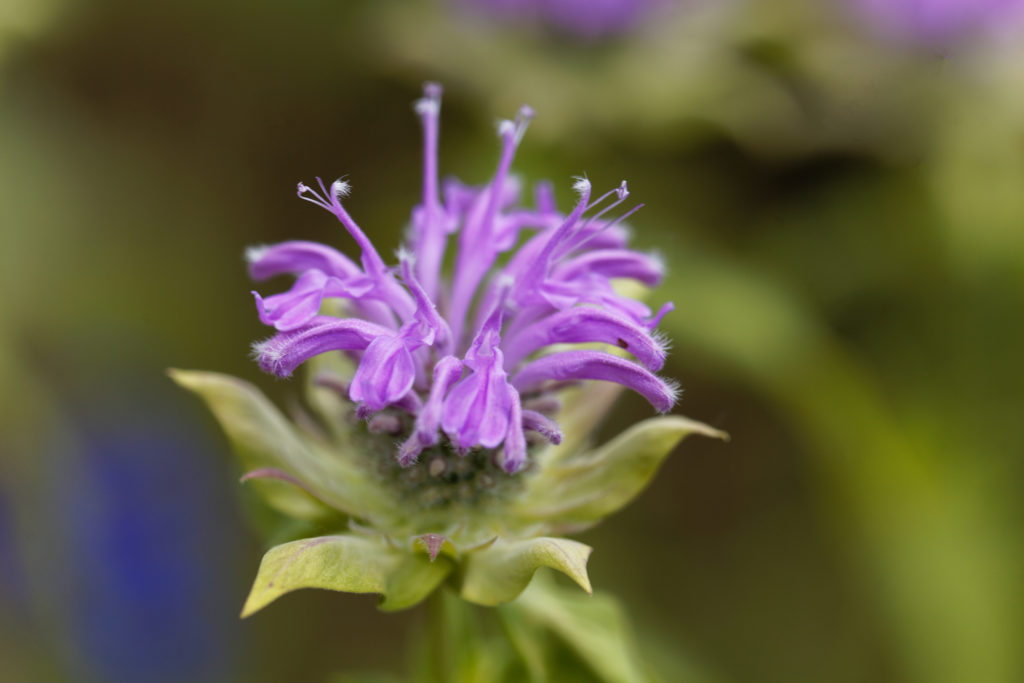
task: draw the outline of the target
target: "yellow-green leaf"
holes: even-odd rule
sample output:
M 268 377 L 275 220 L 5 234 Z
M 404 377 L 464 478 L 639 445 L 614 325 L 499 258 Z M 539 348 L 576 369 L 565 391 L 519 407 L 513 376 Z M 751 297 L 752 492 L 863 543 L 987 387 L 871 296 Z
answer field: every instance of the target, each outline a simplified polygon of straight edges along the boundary
M 254 479 L 250 485 L 256 488 L 269 504 L 290 516 L 305 519 L 319 519 L 340 511 L 362 518 L 387 515 L 392 506 L 384 494 L 360 469 L 338 454 L 325 452 L 322 445 L 313 444 L 303 437 L 270 401 L 253 385 L 232 376 L 211 372 L 172 370 L 168 373 L 177 383 L 199 395 L 207 404 L 226 433 L 236 454 L 246 471 L 278 471 L 286 477 Z M 289 476 L 301 482 L 301 488 L 288 482 Z
M 562 538 L 541 537 L 523 541 L 507 542 L 501 540 L 483 549 L 465 554 L 460 593 L 464 599 L 482 605 L 491 606 L 512 600 L 518 596 L 529 583 L 538 568 L 547 567 L 563 572 L 590 594 L 592 590 L 586 568 L 587 561 L 592 549 L 585 544 Z
M 550 522 L 552 529 L 585 527 L 616 511 L 632 500 L 649 482 L 664 459 L 684 437 L 694 433 L 719 438 L 728 438 L 725 433 L 698 422 L 679 416 L 664 416 L 647 420 L 631 427 L 597 450 L 574 458 L 540 463 L 539 471 L 528 480 L 524 493 L 515 503 L 514 514 L 522 520 Z
M 427 557 L 400 551 L 388 544 L 383 537 L 366 537 L 346 535 L 334 535 L 299 540 L 274 547 L 264 555 L 253 586 L 242 611 L 243 618 L 253 614 L 286 593 L 303 588 L 316 588 L 355 593 L 378 593 L 383 596 L 381 608 L 391 610 L 412 606 L 421 600 L 440 583 L 451 569 L 451 564 L 445 557 L 432 564 Z

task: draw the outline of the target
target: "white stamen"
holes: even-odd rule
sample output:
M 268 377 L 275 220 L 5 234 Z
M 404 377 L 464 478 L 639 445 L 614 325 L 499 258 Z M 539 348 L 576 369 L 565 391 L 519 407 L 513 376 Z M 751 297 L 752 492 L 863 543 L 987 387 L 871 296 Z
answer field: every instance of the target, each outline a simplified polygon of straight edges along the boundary
M 530 122 L 535 115 L 534 110 L 527 105 L 523 105 L 518 112 L 515 123 L 516 127 L 514 144 L 518 146 L 525 134 Z
M 658 250 L 652 250 L 647 253 L 656 271 L 660 274 L 664 274 L 666 271 L 665 260 L 663 255 Z
M 620 187 L 615 190 L 617 194 L 619 199 L 622 200 L 628 197 L 630 193 L 627 188 L 627 184 L 624 179 L 621 183 Z
M 435 116 L 439 114 L 440 108 L 440 103 L 437 99 L 424 98 L 414 101 L 414 108 L 417 113 L 422 116 L 430 115 Z
M 591 189 L 591 182 L 584 176 L 574 176 L 575 182 L 573 186 L 573 190 L 582 196 L 588 193 Z
M 247 263 L 254 263 L 262 259 L 265 254 L 270 248 L 266 245 L 254 245 L 246 248 L 244 252 L 244 257 Z
M 331 188 L 331 194 L 339 200 L 348 196 L 351 192 L 351 186 L 347 181 L 340 179 L 333 181 Z
M 651 331 L 650 335 L 657 348 L 665 355 L 672 347 L 672 342 L 670 337 L 664 332 L 658 329 Z
M 516 131 L 516 124 L 512 121 L 507 119 L 503 119 L 498 122 L 497 129 L 499 136 L 503 138 L 510 135 L 514 135 Z
M 274 337 L 262 341 L 254 342 L 251 346 L 253 357 L 258 360 L 265 360 L 275 365 L 280 361 L 283 356 L 283 352 L 278 344 L 274 344 Z
M 395 252 L 397 260 L 401 263 L 407 263 L 411 266 L 415 265 L 415 254 L 404 245 L 402 245 Z

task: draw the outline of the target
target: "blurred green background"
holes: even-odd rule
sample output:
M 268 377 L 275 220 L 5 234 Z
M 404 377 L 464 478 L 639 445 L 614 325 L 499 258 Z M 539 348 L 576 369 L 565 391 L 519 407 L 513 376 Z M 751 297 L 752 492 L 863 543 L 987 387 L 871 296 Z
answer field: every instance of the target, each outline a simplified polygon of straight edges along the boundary
M 385 253 L 395 248 L 419 191 L 419 128 L 410 106 L 425 79 L 445 83 L 440 168 L 469 182 L 485 181 L 498 155 L 492 122 L 528 101 L 538 112 L 515 166 L 527 181 L 552 178 L 566 204 L 571 176 L 585 171 L 598 189 L 626 179 L 644 209 L 633 221 L 636 245 L 663 253 L 671 274 L 654 298 L 677 303 L 664 325 L 675 341 L 667 373 L 686 388 L 678 411 L 731 432 L 731 443 L 686 441 L 637 503 L 586 535 L 595 586 L 622 596 L 647 650 L 667 681 L 1024 681 L 1023 431 L 1024 267 L 1024 41 L 971 33 L 941 43 L 896 39 L 838 0 L 758 0 L 689 5 L 606 40 L 582 40 L 528 23 L 510 25 L 463 11 L 457 2 L 18 0 L 1 0 L 0 13 L 0 679 L 6 681 L 324 681 L 344 670 L 407 673 L 401 656 L 422 614 L 379 615 L 372 597 L 302 591 L 243 622 L 236 618 L 262 551 L 225 441 L 200 405 L 165 379 L 168 365 L 240 374 L 286 402 L 298 387 L 261 376 L 247 356 L 249 342 L 261 336 L 241 255 L 245 245 L 309 238 L 350 248 L 333 221 L 295 200 L 296 180 L 347 175 L 356 190 L 347 205 Z M 642 400 L 628 396 L 603 430 L 607 436 L 649 412 Z

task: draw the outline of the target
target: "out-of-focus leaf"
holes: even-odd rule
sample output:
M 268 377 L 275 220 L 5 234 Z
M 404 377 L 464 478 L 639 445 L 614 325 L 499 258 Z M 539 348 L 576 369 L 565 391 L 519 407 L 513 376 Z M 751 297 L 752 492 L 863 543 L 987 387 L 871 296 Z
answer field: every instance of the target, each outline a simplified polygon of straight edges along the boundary
M 431 596 L 426 606 L 428 619 L 416 647 L 412 664 L 414 675 L 409 678 L 420 683 L 476 683 L 480 681 L 499 683 L 509 683 L 521 681 L 523 677 L 515 652 L 499 631 L 488 626 L 493 610 L 483 610 L 459 598 L 453 591 L 442 589 Z
M 493 545 L 466 555 L 460 590 L 462 597 L 471 602 L 487 606 L 491 606 L 510 601 L 518 596 L 529 583 L 538 568 L 547 567 L 563 572 L 590 594 L 592 590 L 586 568 L 587 561 L 592 549 L 588 546 L 579 542 L 561 538 L 542 537 L 523 541 L 507 543 L 500 540 Z
M 290 516 L 306 519 L 317 519 L 336 514 L 336 510 L 364 518 L 387 518 L 393 508 L 386 495 L 355 465 L 339 453 L 326 453 L 302 438 L 291 424 L 261 392 L 249 383 L 227 375 L 210 372 L 171 370 L 170 375 L 179 384 L 203 398 L 225 431 L 237 456 L 248 471 L 277 470 L 302 482 L 302 488 L 281 479 L 259 478 L 251 482 L 271 505 Z
M 550 668 L 547 661 L 548 653 L 547 640 L 533 619 L 527 618 L 522 609 L 509 609 L 517 604 L 514 601 L 507 606 L 500 607 L 498 612 L 507 637 L 521 659 L 525 668 L 529 675 L 531 680 L 537 682 L 551 680 Z
M 382 673 L 346 673 L 339 674 L 330 679 L 330 683 L 403 683 L 405 679 L 393 675 Z
M 451 565 L 444 557 L 431 564 L 427 558 L 403 552 L 389 545 L 383 537 L 366 538 L 348 535 L 333 535 L 299 540 L 274 547 L 264 555 L 253 586 L 242 611 L 243 618 L 253 614 L 286 593 L 303 588 L 317 588 L 356 593 L 380 593 L 383 597 L 381 608 L 391 610 L 412 606 L 421 600 L 439 584 L 451 569 Z
M 614 512 L 628 503 L 647 485 L 664 459 L 684 437 L 694 433 L 717 438 L 727 438 L 726 434 L 707 425 L 679 416 L 665 416 L 650 419 L 633 426 L 594 452 L 558 462 L 543 463 L 538 473 L 529 480 L 526 491 L 516 502 L 515 513 L 521 518 L 531 520 L 546 520 L 558 526 L 576 527 L 589 525 Z
M 642 664 L 623 610 L 615 599 L 607 595 L 584 596 L 559 587 L 552 581 L 540 577 L 515 602 L 502 606 L 499 611 L 506 625 L 513 624 L 523 629 L 519 639 L 513 638 L 514 643 L 527 637 L 536 642 L 545 640 L 548 632 L 552 633 L 573 651 L 577 658 L 587 665 L 599 680 L 609 683 L 632 683 L 655 680 Z M 544 665 L 538 680 L 559 680 L 557 675 L 549 672 L 549 667 Z M 523 642 L 518 642 L 517 647 L 520 653 L 524 652 Z

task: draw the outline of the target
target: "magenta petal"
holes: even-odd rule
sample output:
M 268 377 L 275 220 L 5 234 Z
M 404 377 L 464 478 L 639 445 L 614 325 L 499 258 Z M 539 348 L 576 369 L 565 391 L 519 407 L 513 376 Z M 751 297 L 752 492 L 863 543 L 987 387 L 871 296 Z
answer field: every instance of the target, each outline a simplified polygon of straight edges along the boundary
M 509 408 L 508 431 L 505 437 L 503 467 L 508 473 L 513 473 L 522 468 L 526 461 L 527 451 L 525 437 L 523 431 L 521 403 L 519 393 L 513 388 L 507 385 Z
M 250 276 L 256 280 L 263 280 L 279 274 L 289 273 L 299 275 L 310 270 L 318 270 L 328 275 L 343 278 L 347 278 L 362 274 L 361 269 L 351 260 L 336 250 L 323 244 L 305 241 L 290 241 L 270 246 L 252 248 L 247 253 Z
M 522 426 L 524 430 L 534 431 L 540 434 L 553 444 L 557 445 L 561 443 L 563 436 L 561 431 L 558 426 L 554 421 L 537 411 L 524 409 L 522 412 Z
M 489 448 L 497 447 L 505 437 L 509 419 L 510 401 L 504 372 L 492 365 L 473 372 L 454 387 L 444 402 L 442 412 L 442 428 L 461 449 L 478 445 Z
M 363 403 L 368 410 L 377 411 L 399 400 L 411 390 L 415 379 L 415 364 L 403 338 L 390 335 L 382 335 L 373 340 L 367 348 L 352 381 L 349 393 L 350 398 L 356 402 Z
M 625 317 L 591 306 L 580 306 L 567 309 L 549 316 L 529 326 L 504 345 L 508 367 L 513 367 L 528 354 L 551 344 L 600 342 L 623 348 L 635 356 L 639 362 L 650 370 L 657 371 L 663 366 L 666 355 L 665 345 L 650 334 L 647 328 Z
M 386 329 L 372 323 L 356 319 L 346 319 L 340 320 L 327 317 L 318 317 L 302 328 L 281 333 L 269 339 L 254 345 L 254 353 L 262 369 L 267 372 L 281 376 L 289 376 L 298 365 L 319 354 L 335 350 L 364 350 L 377 336 L 389 334 Z
M 537 388 L 546 380 L 601 380 L 619 383 L 641 394 L 660 412 L 666 412 L 671 409 L 677 398 L 677 389 L 636 363 L 599 351 L 579 350 L 552 354 L 528 363 L 513 379 L 513 385 L 522 392 Z
M 447 356 L 439 361 L 434 368 L 433 379 L 428 399 L 417 417 L 416 428 L 416 435 L 419 442 L 422 446 L 428 446 L 437 443 L 437 432 L 441 424 L 443 400 L 451 386 L 460 379 L 462 371 L 462 362 L 453 356 Z
M 302 326 L 318 314 L 323 297 L 324 287 L 328 277 L 320 271 L 310 270 L 303 274 L 287 292 L 270 296 L 264 299 L 254 292 L 261 322 L 282 331 L 292 330 Z
M 587 252 L 560 265 L 552 275 L 557 279 L 569 280 L 581 275 L 596 274 L 609 278 L 630 278 L 649 286 L 657 285 L 663 277 L 664 267 L 660 260 L 650 255 L 626 249 L 601 249 Z

